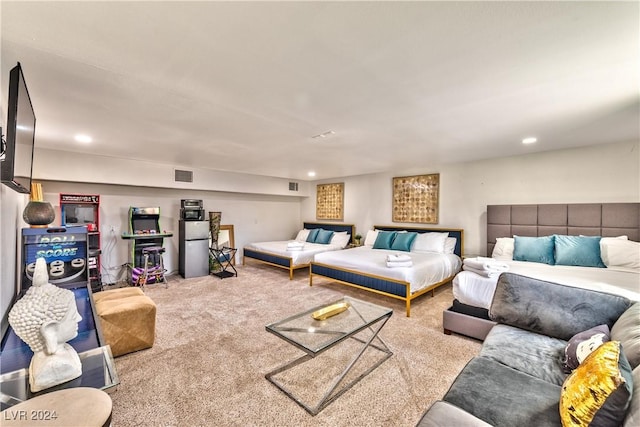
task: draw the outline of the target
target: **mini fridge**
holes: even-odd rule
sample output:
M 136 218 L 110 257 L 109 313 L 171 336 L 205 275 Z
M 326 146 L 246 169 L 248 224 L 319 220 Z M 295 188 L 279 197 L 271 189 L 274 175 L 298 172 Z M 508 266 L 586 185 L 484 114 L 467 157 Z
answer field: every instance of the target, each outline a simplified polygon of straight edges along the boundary
M 186 278 L 199 277 L 209 275 L 209 221 L 191 221 L 179 220 L 179 274 Z

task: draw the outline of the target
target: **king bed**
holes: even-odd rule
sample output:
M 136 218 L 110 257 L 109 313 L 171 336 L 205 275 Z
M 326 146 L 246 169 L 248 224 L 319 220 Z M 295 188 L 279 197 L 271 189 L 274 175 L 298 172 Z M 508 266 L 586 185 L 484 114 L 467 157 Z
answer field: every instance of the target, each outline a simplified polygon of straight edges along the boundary
M 406 316 L 410 316 L 411 301 L 419 296 L 431 291 L 450 281 L 460 269 L 462 264 L 461 257 L 463 249 L 463 229 L 432 229 L 377 225 L 367 233 L 364 246 L 333 253 L 327 252 L 315 255 L 310 265 L 310 286 L 314 284 L 314 277 L 322 277 L 343 284 L 405 301 L 406 305 Z M 406 247 L 378 245 L 377 232 L 393 233 L 400 238 L 396 241 L 405 240 L 407 236 L 415 233 L 416 237 Z M 410 260 L 409 264 L 398 263 L 396 268 L 389 260 L 400 256 Z
M 640 301 L 640 207 L 640 203 L 603 203 L 596 204 L 491 205 L 487 207 L 487 253 L 491 258 L 476 258 L 491 263 L 491 259 L 506 266 L 509 272 L 555 283 L 597 290 L 624 296 L 632 300 Z M 480 274 L 470 271 L 462 271 L 453 280 L 454 304 L 442 314 L 445 334 L 454 332 L 482 340 L 494 324 L 490 319 L 488 310 L 490 306 L 499 274 Z
M 295 270 L 308 267 L 315 254 L 327 251 L 335 251 L 344 249 L 352 240 L 355 228 L 353 224 L 319 223 L 304 222 L 303 228 L 293 240 L 274 241 L 250 243 L 243 248 L 243 266 L 248 258 L 256 261 L 288 270 L 290 280 L 293 279 L 293 274 Z M 309 241 L 309 232 L 320 231 L 330 239 L 325 243 L 315 243 Z

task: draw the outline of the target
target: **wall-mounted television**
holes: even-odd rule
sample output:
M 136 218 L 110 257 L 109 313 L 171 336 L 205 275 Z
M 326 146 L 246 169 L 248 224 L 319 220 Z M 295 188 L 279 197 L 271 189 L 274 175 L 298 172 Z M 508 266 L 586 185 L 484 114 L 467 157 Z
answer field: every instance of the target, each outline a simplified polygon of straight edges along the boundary
M 7 109 L 8 113 L 6 131 L 6 141 L 3 141 L 3 148 L 0 160 L 0 172 L 1 182 L 18 192 L 29 194 L 31 190 L 32 166 L 33 161 L 35 129 L 36 119 L 20 63 L 18 63 L 10 72 Z

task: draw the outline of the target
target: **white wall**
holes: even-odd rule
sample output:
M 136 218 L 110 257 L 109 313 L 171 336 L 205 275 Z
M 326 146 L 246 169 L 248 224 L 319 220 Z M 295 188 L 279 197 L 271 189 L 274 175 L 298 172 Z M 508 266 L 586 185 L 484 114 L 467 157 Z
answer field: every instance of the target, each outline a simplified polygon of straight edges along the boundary
M 443 165 L 429 165 L 409 171 L 358 176 L 335 180 L 319 181 L 313 184 L 328 182 L 345 182 L 345 222 L 356 224 L 357 231 L 364 236 L 374 224 L 391 225 L 392 199 L 392 180 L 394 176 L 440 173 L 440 193 L 439 224 L 432 227 L 463 228 L 465 232 L 465 254 L 486 254 L 486 206 L 491 204 L 544 203 L 635 202 L 640 202 L 640 150 L 637 142 L 619 143 L 464 163 Z M 315 198 L 311 197 L 302 201 L 301 209 L 303 221 L 315 218 Z M 429 227 L 423 224 L 402 224 Z

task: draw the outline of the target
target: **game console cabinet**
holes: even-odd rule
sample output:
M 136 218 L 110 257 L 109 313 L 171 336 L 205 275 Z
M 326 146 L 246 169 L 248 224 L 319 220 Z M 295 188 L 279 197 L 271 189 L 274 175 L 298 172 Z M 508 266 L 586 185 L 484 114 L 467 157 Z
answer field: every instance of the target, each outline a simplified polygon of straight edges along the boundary
M 60 193 L 60 202 L 61 224 L 64 227 L 77 226 L 83 226 L 87 228 L 88 251 L 87 257 L 89 282 L 93 292 L 102 291 L 101 262 L 101 246 L 100 223 L 100 195 L 76 194 L 70 194 Z

